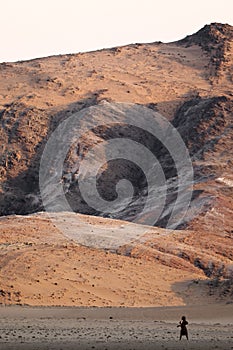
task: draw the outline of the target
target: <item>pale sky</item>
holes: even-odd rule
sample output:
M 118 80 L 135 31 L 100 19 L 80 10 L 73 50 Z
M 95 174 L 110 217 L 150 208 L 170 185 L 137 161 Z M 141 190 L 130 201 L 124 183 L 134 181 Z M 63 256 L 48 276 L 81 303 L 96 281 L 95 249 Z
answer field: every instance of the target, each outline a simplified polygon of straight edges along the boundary
M 215 21 L 233 25 L 233 0 L 198 0 L 192 1 L 182 0 L 102 0 L 1 0 L 0 38 L 1 42 L 0 51 L 0 62 L 21 60 L 58 54 L 82 52 L 138 42 L 151 42 L 160 40 L 166 42 L 177 40 L 195 32 L 205 25 Z

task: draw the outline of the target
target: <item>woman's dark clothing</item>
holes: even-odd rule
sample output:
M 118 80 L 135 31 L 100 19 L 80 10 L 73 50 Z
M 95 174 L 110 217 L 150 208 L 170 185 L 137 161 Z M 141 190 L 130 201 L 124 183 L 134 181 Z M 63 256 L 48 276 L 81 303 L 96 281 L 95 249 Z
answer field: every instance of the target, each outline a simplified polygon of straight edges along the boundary
M 188 331 L 187 330 L 187 329 L 186 325 L 188 325 L 188 322 L 186 321 L 182 321 L 181 326 L 180 324 L 181 328 L 181 333 L 182 335 L 186 335 Z

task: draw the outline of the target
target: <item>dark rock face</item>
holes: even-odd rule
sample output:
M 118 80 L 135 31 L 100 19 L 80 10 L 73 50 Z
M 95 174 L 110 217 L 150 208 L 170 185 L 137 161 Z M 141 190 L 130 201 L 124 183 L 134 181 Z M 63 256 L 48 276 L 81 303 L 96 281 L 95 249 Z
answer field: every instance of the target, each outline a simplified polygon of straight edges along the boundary
M 205 99 L 199 98 L 188 101 L 182 105 L 176 113 L 172 124 L 178 129 L 189 150 L 191 156 L 193 160 L 204 159 L 206 154 L 209 152 L 215 153 L 217 144 L 232 135 L 232 130 L 233 116 L 232 118 L 233 101 L 223 96 L 210 98 Z M 229 143 L 229 150 L 233 146 Z
M 24 104 L 16 102 L 6 106 L 0 113 L 0 122 L 1 126 L 0 133 L 1 143 L 0 166 L 1 182 L 0 205 L 0 211 L 1 215 L 5 215 L 17 213 L 22 214 L 29 213 L 35 210 L 38 206 L 38 199 L 34 198 L 33 194 L 38 191 L 38 173 L 41 148 L 46 139 L 48 131 L 48 117 L 44 111 L 33 106 L 29 107 Z

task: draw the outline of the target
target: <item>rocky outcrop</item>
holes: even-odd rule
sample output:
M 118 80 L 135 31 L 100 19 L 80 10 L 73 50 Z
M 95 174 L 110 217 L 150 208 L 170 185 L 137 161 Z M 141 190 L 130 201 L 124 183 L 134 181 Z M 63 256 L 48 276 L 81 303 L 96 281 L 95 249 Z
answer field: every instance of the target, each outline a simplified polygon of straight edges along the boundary
M 183 39 L 178 42 L 179 44 L 184 45 L 188 47 L 192 45 L 199 45 L 206 53 L 210 58 L 210 77 L 218 77 L 224 69 L 226 63 L 231 61 L 228 55 L 229 51 L 230 53 L 233 37 L 233 27 L 227 24 L 215 23 L 209 24 L 211 25 L 206 25 L 200 30 L 198 32 Z
M 218 153 L 217 145 L 225 140 L 228 144 L 229 150 L 233 148 L 231 143 L 233 119 L 232 115 L 233 105 L 233 100 L 223 96 L 218 97 L 208 98 L 204 99 L 200 98 L 193 99 L 186 102 L 182 105 L 176 113 L 172 124 L 177 128 L 188 148 L 191 156 L 193 160 L 208 159 L 208 153 Z M 232 167 L 231 161 L 230 152 L 226 158 L 226 162 L 225 167 Z M 220 155 L 221 154 L 216 154 L 216 160 Z M 219 159 L 222 163 L 223 158 Z

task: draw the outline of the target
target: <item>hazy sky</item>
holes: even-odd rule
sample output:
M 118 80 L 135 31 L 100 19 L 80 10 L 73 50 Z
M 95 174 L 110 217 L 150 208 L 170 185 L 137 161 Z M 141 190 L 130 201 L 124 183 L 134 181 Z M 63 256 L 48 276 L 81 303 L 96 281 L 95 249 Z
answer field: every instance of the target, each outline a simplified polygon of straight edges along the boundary
M 153 0 L 42 0 L 1 0 L 0 38 L 1 42 L 0 51 L 0 61 L 12 61 L 65 53 L 72 53 L 92 50 L 137 42 L 151 42 L 160 40 L 165 42 L 177 40 L 200 29 L 203 25 L 213 22 L 219 22 L 233 24 L 233 0 L 197 0 L 193 1 L 183 0 L 163 0 L 159 1 Z

